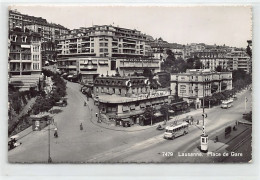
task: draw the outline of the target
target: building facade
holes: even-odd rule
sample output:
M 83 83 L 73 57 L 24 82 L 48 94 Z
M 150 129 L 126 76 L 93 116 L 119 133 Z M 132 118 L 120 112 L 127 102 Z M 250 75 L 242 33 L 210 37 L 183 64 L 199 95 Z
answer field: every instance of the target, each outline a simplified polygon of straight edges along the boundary
M 9 56 L 9 71 L 11 76 L 14 75 L 29 75 L 40 74 L 42 69 L 41 54 L 41 36 L 37 33 L 28 33 L 16 31 L 10 31 L 9 34 L 10 43 Z
M 19 87 L 21 91 L 25 90 L 29 90 L 30 87 L 39 88 L 39 82 L 42 78 L 41 74 L 42 70 L 41 44 L 41 36 L 37 33 L 30 33 L 19 31 L 9 31 L 9 45 L 8 52 L 9 50 L 8 61 L 8 67 L 9 83 L 15 86 L 15 87 Z
M 150 69 L 154 72 L 158 72 L 160 69 L 160 61 L 151 57 L 151 48 L 148 43 L 150 37 L 143 34 L 140 31 L 122 28 L 109 25 L 105 25 L 103 26 L 95 26 L 87 28 L 81 28 L 76 30 L 72 30 L 69 35 L 63 36 L 59 41 L 58 47 L 57 49 L 58 53 L 57 55 L 58 67 L 65 72 L 87 74 L 87 79 L 93 81 L 97 75 L 114 75 L 118 72 L 120 75 L 127 74 L 133 75 L 136 71 L 137 74 L 143 72 L 143 68 L 146 67 Z M 92 77 L 92 80 L 89 78 Z
M 97 102 L 98 100 L 100 112 L 107 115 L 109 119 L 112 118 L 127 118 L 131 119 L 133 123 L 139 123 L 139 117 L 143 114 L 146 107 L 153 107 L 158 110 L 162 104 L 169 103 L 168 98 L 170 93 L 166 91 L 154 91 L 149 88 L 149 81 L 144 77 L 111 77 L 103 77 L 99 77 L 95 79 L 93 92 L 96 97 L 98 97 Z
M 231 71 L 240 69 L 247 72 L 247 73 L 251 72 L 251 60 L 250 56 L 246 53 L 244 49 L 241 49 L 233 48 L 231 52 L 227 53 L 226 58 L 228 61 L 229 68 Z
M 229 64 L 228 66 L 229 61 L 230 60 L 226 58 L 226 52 L 222 51 L 211 50 L 209 51 L 201 51 L 193 52 L 191 53 L 191 57 L 198 57 L 200 60 L 202 64 L 202 69 L 209 69 L 214 71 L 219 66 L 222 68 L 220 69 L 228 70 Z
M 42 37 L 42 41 L 54 41 L 60 38 L 60 36 L 68 33 L 68 29 L 61 25 L 52 23 L 48 23 L 47 20 L 40 17 L 36 17 L 27 15 L 26 14 L 22 14 L 16 10 L 9 10 L 9 30 L 13 30 L 15 28 L 20 28 L 23 30 L 27 29 L 28 30 L 39 33 Z
M 212 71 L 209 69 L 191 69 L 186 71 L 186 73 L 171 74 L 171 94 L 174 95 L 178 95 L 178 96 L 183 98 L 188 101 L 198 100 L 203 98 L 203 96 L 212 96 L 213 93 L 217 92 L 221 92 L 225 90 L 231 90 L 232 88 L 232 72 L 216 72 Z M 204 95 L 203 92 L 203 88 L 204 90 Z

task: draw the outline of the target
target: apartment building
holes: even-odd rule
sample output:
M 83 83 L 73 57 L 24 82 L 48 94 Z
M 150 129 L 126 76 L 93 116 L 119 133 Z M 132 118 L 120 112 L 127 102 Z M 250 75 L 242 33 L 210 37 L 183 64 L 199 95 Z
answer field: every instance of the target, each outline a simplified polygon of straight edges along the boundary
M 38 33 L 42 36 L 42 41 L 54 41 L 60 38 L 61 35 L 66 34 L 68 33 L 68 29 L 61 25 L 52 23 L 48 23 L 46 19 L 40 17 L 36 17 L 24 14 L 22 14 L 16 10 L 9 10 L 9 30 L 12 30 L 17 27 L 22 29 L 23 30 L 27 29 Z
M 178 96 L 183 98 L 188 101 L 197 101 L 203 98 L 203 86 L 204 88 L 204 96 L 212 96 L 213 93 L 217 92 L 221 92 L 225 90 L 231 90 L 232 88 L 232 72 L 216 72 L 209 69 L 189 69 L 184 73 L 171 74 L 171 94 L 174 95 L 178 95 Z M 215 89 L 213 88 L 213 84 L 218 88 Z
M 159 71 L 160 67 L 160 63 L 152 58 L 151 57 L 151 47 L 147 42 L 150 37 L 140 32 L 140 31 L 117 27 L 110 25 L 105 25 L 101 26 L 96 26 L 71 30 L 69 35 L 65 35 L 60 39 L 57 47 L 58 67 L 65 71 L 72 73 L 81 71 L 76 66 L 76 64 L 82 64 L 83 61 L 90 60 L 95 63 L 98 61 L 98 65 L 93 68 L 85 69 L 85 74 L 106 74 L 111 75 L 115 74 L 116 70 L 121 74 L 126 73 L 135 74 L 133 73 L 143 71 L 143 67 L 147 67 L 154 71 Z M 133 66 L 127 68 L 127 64 L 132 64 Z M 99 58 L 101 63 L 99 65 Z
M 41 43 L 41 36 L 37 33 L 31 33 L 19 31 L 9 31 L 9 56 L 8 63 L 9 79 L 10 83 L 20 87 L 26 86 L 28 88 L 31 86 L 35 86 L 39 80 L 40 75 L 42 70 Z
M 222 69 L 228 70 L 228 64 L 229 60 L 226 57 L 226 53 L 225 51 L 209 50 L 207 51 L 201 51 L 193 52 L 191 53 L 191 57 L 198 57 L 202 63 L 202 69 L 209 69 L 214 71 L 219 65 Z
M 226 54 L 226 58 L 228 61 L 228 66 L 231 71 L 240 69 L 246 71 L 247 73 L 251 72 L 251 60 L 250 56 L 246 53 L 244 49 L 233 48 L 230 52 Z

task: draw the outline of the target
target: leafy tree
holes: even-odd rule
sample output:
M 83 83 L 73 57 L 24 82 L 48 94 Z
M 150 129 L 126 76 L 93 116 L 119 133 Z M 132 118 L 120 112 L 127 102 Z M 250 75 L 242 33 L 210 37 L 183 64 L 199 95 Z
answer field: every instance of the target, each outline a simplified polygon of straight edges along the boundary
M 159 76 L 159 82 L 163 88 L 171 86 L 170 85 L 170 73 L 165 73 Z
M 195 57 L 195 63 L 194 61 L 195 66 L 194 64 L 194 69 L 201 69 L 202 67 L 202 63 L 198 57 Z
M 147 107 L 144 112 L 144 116 L 146 119 L 150 119 L 151 120 L 151 124 L 152 126 L 153 122 L 154 115 L 156 112 L 155 108 L 151 107 Z
M 248 45 L 246 49 L 247 54 L 251 57 L 249 58 L 252 58 L 252 51 L 249 45 Z
M 164 115 L 165 119 L 164 122 L 168 121 L 169 117 L 168 118 L 169 113 L 168 113 L 170 106 L 167 104 L 163 104 L 160 109 L 160 112 Z
M 211 87 L 211 93 L 215 93 L 217 91 L 218 87 L 218 85 L 214 84 L 212 84 Z
M 149 68 L 145 67 L 143 72 L 143 76 L 144 76 L 149 78 L 150 81 L 153 77 L 153 74 L 151 70 Z

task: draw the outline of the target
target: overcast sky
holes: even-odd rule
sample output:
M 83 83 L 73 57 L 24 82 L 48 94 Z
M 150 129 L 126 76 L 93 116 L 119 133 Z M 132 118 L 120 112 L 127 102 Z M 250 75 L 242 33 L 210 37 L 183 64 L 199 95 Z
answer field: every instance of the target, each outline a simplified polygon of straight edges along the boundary
M 82 27 L 88 27 L 94 25 L 99 25 L 112 24 L 127 28 L 137 29 L 156 38 L 162 37 L 165 41 L 183 44 L 192 43 L 201 43 L 222 45 L 225 44 L 229 46 L 243 47 L 247 47 L 247 40 L 252 39 L 252 34 L 251 30 L 252 26 L 251 15 L 251 8 L 243 6 L 228 6 L 224 7 L 220 6 L 210 7 L 205 6 L 197 7 L 193 6 L 189 7 L 143 7 L 145 6 L 133 7 L 105 6 L 101 7 L 93 6 L 14 6 L 10 9 L 16 9 L 20 12 L 26 14 L 45 18 L 48 22 L 52 22 L 60 24 L 70 29 Z

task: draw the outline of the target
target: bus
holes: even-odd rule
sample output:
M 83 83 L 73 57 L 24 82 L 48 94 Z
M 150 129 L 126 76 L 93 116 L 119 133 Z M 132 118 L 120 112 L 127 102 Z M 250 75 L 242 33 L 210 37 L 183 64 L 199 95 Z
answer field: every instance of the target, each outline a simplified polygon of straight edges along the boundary
M 233 100 L 231 99 L 227 100 L 222 101 L 221 108 L 226 109 L 232 107 L 233 103 Z
M 185 122 L 182 123 L 176 126 L 168 126 L 167 125 L 166 130 L 164 134 L 164 138 L 167 139 L 174 139 L 179 136 L 188 134 L 188 129 L 189 123 Z

